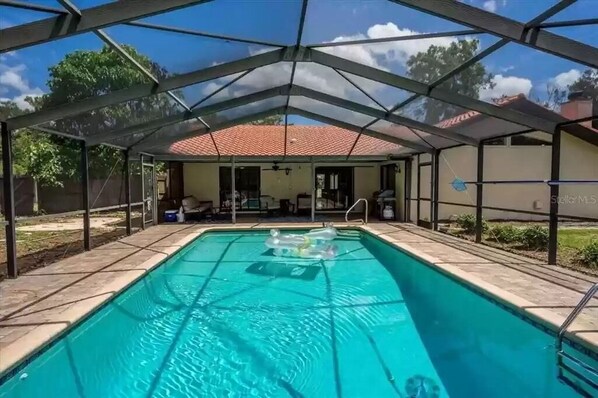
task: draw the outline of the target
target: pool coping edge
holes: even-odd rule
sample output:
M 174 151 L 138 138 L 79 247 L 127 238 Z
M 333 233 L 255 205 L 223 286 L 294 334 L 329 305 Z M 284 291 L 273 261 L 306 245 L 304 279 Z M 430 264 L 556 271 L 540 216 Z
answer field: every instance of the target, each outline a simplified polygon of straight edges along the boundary
M 368 226 L 360 226 L 361 230 L 369 233 L 375 237 L 411 256 L 423 262 L 429 266 L 471 288 L 477 293 L 496 301 L 526 318 L 541 325 L 556 334 L 566 317 L 553 313 L 548 307 L 538 309 L 539 305 L 520 297 L 455 266 L 446 263 L 418 249 L 407 243 L 403 243 L 385 235 L 380 235 Z M 592 331 L 578 330 L 572 325 L 564 335 L 568 340 L 581 346 L 598 356 L 598 332 Z

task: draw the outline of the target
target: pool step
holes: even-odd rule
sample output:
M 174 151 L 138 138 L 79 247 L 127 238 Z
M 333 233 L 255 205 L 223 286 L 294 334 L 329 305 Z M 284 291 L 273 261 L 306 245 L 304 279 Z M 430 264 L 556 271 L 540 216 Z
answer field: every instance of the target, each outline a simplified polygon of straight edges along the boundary
M 581 395 L 585 397 L 596 397 L 596 393 L 598 393 L 598 370 L 578 359 L 563 351 L 557 353 L 558 371 L 558 379 L 573 389 Z
M 565 351 L 563 344 L 563 340 L 568 327 L 572 324 L 575 319 L 598 291 L 598 283 L 595 283 L 589 288 L 580 301 L 562 324 L 558 332 L 556 342 L 556 356 L 558 372 L 558 378 L 563 382 L 584 396 L 594 397 L 595 395 L 585 390 L 581 385 L 581 383 L 592 388 L 598 393 L 598 369 L 579 359 L 572 356 Z M 573 380 L 566 376 L 567 372 L 577 379 Z
M 571 355 L 566 352 L 563 346 L 563 340 L 568 328 L 573 322 L 598 291 L 598 281 L 591 286 L 565 320 L 561 326 L 557 334 L 556 343 L 556 360 L 558 371 L 558 378 L 563 382 L 584 396 L 594 397 L 595 395 L 591 394 L 581 387 L 579 382 L 581 382 L 597 391 L 598 391 L 598 369 Z M 564 371 L 568 372 L 578 380 L 572 380 L 567 378 Z

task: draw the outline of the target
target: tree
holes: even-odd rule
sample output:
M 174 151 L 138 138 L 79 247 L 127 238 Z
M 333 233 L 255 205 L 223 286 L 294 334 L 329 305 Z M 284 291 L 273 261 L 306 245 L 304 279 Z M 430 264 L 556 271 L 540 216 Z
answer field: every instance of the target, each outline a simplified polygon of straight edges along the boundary
M 582 74 L 577 80 L 568 87 L 569 92 L 581 91 L 587 96 L 594 99 L 598 98 L 598 70 L 592 69 L 586 69 Z
M 122 89 L 149 82 L 149 78 L 106 46 L 98 51 L 76 51 L 67 55 L 57 64 L 49 68 L 48 93 L 38 98 L 28 99 L 36 111 L 71 102 L 102 95 Z M 77 140 L 24 129 L 15 134 L 15 171 L 30 175 L 41 183 L 54 185 L 65 179 L 80 177 L 80 146 Z M 51 122 L 48 126 L 55 130 L 77 136 L 83 136 L 120 128 L 182 111 L 165 93 L 152 96 L 105 107 Z M 119 150 L 106 146 L 97 146 L 90 149 L 89 160 L 90 175 L 95 178 L 107 177 L 114 165 L 123 158 Z M 165 78 L 169 73 L 128 45 L 123 48 L 140 64 L 159 79 Z M 0 108 L 0 119 L 6 114 L 14 117 L 16 112 L 14 103 L 5 103 Z
M 284 123 L 283 116 L 281 115 L 273 115 L 248 123 L 251 125 L 280 125 Z
M 27 175 L 32 176 L 35 180 L 44 184 L 49 184 L 53 185 L 57 184 L 57 176 L 62 173 L 62 168 L 59 150 L 59 147 L 50 140 L 47 134 L 39 134 L 28 129 L 21 129 L 13 134 L 13 170 L 16 175 Z M 0 119 L 5 119 L 23 114 L 24 112 L 14 101 L 2 101 L 0 104 Z
M 0 120 L 5 120 L 11 117 L 17 116 L 23 113 L 23 112 L 18 106 L 15 102 L 7 100 L 5 101 L 0 101 Z
M 567 89 L 563 89 L 556 85 L 547 84 L 546 89 L 546 97 L 543 101 L 539 98 L 535 98 L 535 102 L 542 104 L 543 106 L 556 112 L 558 112 L 561 104 L 566 100 L 567 94 Z
M 37 104 L 39 109 L 49 108 L 62 104 L 102 95 L 137 85 L 150 82 L 149 78 L 105 45 L 100 51 L 77 51 L 67 55 L 56 65 L 50 68 L 50 78 L 47 84 L 51 91 L 40 98 Z M 109 106 L 53 122 L 53 128 L 59 131 L 77 135 L 88 135 L 121 128 L 146 121 L 170 115 L 181 111 L 176 103 L 165 94 L 159 94 Z M 106 177 L 116 162 L 120 161 L 122 156 L 117 149 L 105 146 L 97 146 L 90 149 L 89 163 L 90 174 L 95 177 Z M 69 171 L 78 170 L 80 155 L 79 145 L 76 141 L 61 137 L 53 137 L 54 141 L 63 147 L 67 153 L 65 161 L 69 163 L 65 170 L 67 176 L 73 177 L 79 175 Z M 129 46 L 122 47 L 142 66 L 160 80 L 168 76 L 167 71 Z
M 448 47 L 432 45 L 426 50 L 410 57 L 407 62 L 407 75 L 415 80 L 426 83 L 431 83 L 465 62 L 476 54 L 479 47 L 479 40 L 462 40 L 457 42 L 452 42 Z M 480 89 L 493 87 L 493 75 L 487 72 L 484 66 L 480 63 L 476 63 L 460 73 L 453 76 L 442 84 L 441 87 L 450 91 L 473 98 L 478 99 Z M 430 125 L 464 112 L 457 106 L 439 101 L 425 98 L 421 107 L 417 107 L 414 111 L 414 115 Z

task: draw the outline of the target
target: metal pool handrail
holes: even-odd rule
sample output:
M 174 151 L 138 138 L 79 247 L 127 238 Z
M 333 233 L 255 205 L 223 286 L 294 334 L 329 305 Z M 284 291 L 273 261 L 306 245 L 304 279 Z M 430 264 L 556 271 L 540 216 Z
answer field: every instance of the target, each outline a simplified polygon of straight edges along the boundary
M 591 286 L 573 310 L 565 320 L 559 329 L 555 345 L 556 351 L 556 356 L 558 371 L 558 378 L 578 392 L 583 395 L 590 394 L 582 388 L 582 387 L 565 376 L 564 370 L 593 388 L 598 389 L 598 384 L 587 376 L 573 368 L 564 362 L 564 359 L 567 359 L 594 377 L 598 377 L 598 371 L 591 366 L 585 363 L 581 360 L 567 353 L 563 349 L 563 338 L 568 328 L 589 302 L 598 291 L 598 282 Z
M 367 199 L 363 198 L 359 198 L 347 211 L 345 214 L 345 222 L 349 223 L 348 216 L 351 211 L 362 201 L 366 202 L 365 203 L 365 220 L 363 219 L 353 220 L 355 221 L 359 221 L 364 224 L 367 224 L 368 220 L 368 203 Z
M 580 301 L 566 319 L 561 326 L 558 332 L 556 346 L 557 351 L 562 351 L 562 343 L 564 335 L 567 329 L 572 323 L 587 304 L 598 291 L 598 282 L 591 286 Z

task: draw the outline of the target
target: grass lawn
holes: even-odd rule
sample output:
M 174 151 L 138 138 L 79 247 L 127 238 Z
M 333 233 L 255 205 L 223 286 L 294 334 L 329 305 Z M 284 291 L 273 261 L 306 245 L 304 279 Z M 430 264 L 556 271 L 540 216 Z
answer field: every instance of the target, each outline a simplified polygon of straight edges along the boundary
M 557 262 L 561 265 L 576 268 L 585 272 L 591 269 L 598 270 L 598 265 L 592 265 L 581 262 L 579 253 L 581 249 L 593 242 L 598 242 L 598 227 L 584 226 L 579 227 L 567 226 L 560 226 L 558 233 L 558 241 L 559 245 Z M 484 243 L 504 250 L 511 251 L 526 256 L 534 258 L 543 262 L 547 261 L 547 249 L 527 249 L 520 244 L 522 243 L 516 241 L 509 243 L 498 241 L 493 236 L 492 232 L 489 231 L 484 234 Z M 488 223 L 490 228 L 501 225 L 510 225 L 521 229 L 533 226 L 541 226 L 547 229 L 547 223 L 502 222 L 498 222 L 494 221 Z M 446 232 L 469 240 L 473 240 L 473 234 L 463 234 L 463 228 L 454 222 Z
M 598 228 L 561 228 L 558 232 L 558 241 L 561 246 L 574 249 L 579 249 L 592 242 L 593 241 L 598 241 Z

